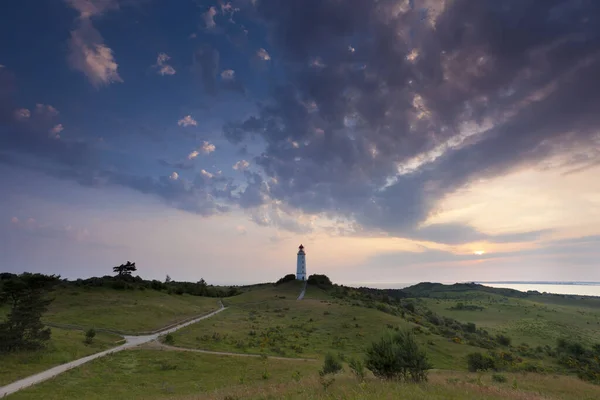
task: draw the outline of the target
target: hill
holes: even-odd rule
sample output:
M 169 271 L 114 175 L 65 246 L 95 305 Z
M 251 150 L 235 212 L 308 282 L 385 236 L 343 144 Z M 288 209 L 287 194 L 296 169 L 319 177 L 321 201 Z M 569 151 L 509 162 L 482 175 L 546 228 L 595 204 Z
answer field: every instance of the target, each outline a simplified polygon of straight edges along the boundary
M 200 398 L 228 399 L 249 398 L 346 398 L 375 399 L 402 396 L 409 399 L 600 399 L 600 387 L 584 380 L 600 382 L 600 368 L 594 358 L 600 356 L 600 332 L 596 327 L 600 317 L 600 299 L 552 296 L 499 289 L 470 284 L 448 285 L 424 283 L 400 291 L 345 287 L 321 281 L 308 286 L 303 301 L 296 300 L 304 284 L 297 281 L 239 287 L 235 296 L 222 299 L 227 309 L 217 315 L 184 328 L 162 339 L 170 345 L 155 343 L 100 359 L 9 397 L 17 399 L 42 397 L 50 399 L 75 398 L 187 399 Z M 428 384 L 399 384 L 379 380 L 368 372 L 363 383 L 352 375 L 349 360 L 365 357 L 367 347 L 384 333 L 411 330 L 433 366 Z M 87 296 L 114 297 L 110 300 L 98 300 L 99 309 L 114 304 L 115 322 L 147 306 L 146 317 L 151 319 L 157 304 L 167 304 L 171 307 L 209 307 L 216 299 L 139 290 L 118 291 L 64 288 L 56 291 L 56 309 L 45 317 L 76 322 L 84 320 L 66 311 Z M 329 353 L 342 362 L 344 370 L 329 383 L 318 375 L 324 355 Z M 490 371 L 469 372 L 468 354 L 479 354 L 494 364 Z M 98 313 L 98 320 L 109 326 L 107 314 Z M 149 326 L 127 321 L 129 329 Z M 88 312 L 87 324 L 96 323 L 92 312 Z M 118 302 L 124 302 L 129 305 L 119 312 Z M 227 354 L 208 354 L 201 351 L 231 353 Z

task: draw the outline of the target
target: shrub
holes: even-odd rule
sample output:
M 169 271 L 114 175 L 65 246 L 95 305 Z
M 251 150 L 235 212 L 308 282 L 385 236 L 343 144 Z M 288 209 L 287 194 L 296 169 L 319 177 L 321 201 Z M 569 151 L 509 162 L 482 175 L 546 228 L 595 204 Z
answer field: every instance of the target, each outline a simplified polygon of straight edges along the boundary
M 293 274 L 288 274 L 278 280 L 275 284 L 276 285 L 280 285 L 280 284 L 296 280 L 296 276 Z
M 402 379 L 406 381 L 421 382 L 427 380 L 427 370 L 431 368 L 426 356 L 425 352 L 420 349 L 413 335 L 410 331 L 400 331 L 392 335 L 389 333 L 385 334 L 379 341 L 373 342 L 367 350 L 366 366 L 375 376 L 387 379 Z
M 168 345 L 173 345 L 174 343 L 174 337 L 173 335 L 169 333 L 164 337 L 163 342 L 164 343 Z
M 353 357 L 348 361 L 348 364 L 352 372 L 355 376 L 355 377 L 361 381 L 364 381 L 366 373 L 365 372 L 365 367 L 363 361 L 357 358 Z
M 505 383 L 507 380 L 506 376 L 505 376 L 501 374 L 493 374 L 492 376 L 492 380 L 499 383 Z
M 497 334 L 496 336 L 496 340 L 500 345 L 505 346 L 509 346 L 511 343 L 511 338 L 507 336 L 501 334 Z
M 96 336 L 96 332 L 92 327 L 85 332 L 85 338 L 84 342 L 87 344 L 91 344 L 92 343 L 95 336 Z
M 323 367 L 319 373 L 322 376 L 329 374 L 334 374 L 340 372 L 343 368 L 341 364 L 333 354 L 329 353 L 327 354 L 326 354 L 324 362 Z
M 473 372 L 482 371 L 486 371 L 491 369 L 495 369 L 495 361 L 492 357 L 483 354 L 479 352 L 475 352 L 467 355 L 467 362 L 469 371 Z

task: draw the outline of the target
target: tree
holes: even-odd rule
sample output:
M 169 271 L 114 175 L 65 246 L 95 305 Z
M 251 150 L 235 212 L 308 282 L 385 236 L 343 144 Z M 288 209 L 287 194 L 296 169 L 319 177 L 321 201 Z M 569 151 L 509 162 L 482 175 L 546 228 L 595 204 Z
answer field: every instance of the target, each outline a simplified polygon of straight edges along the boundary
M 134 261 L 134 263 L 128 261 L 125 263 L 115 267 L 113 267 L 113 271 L 118 274 L 118 278 L 119 277 L 131 276 L 132 272 L 135 272 L 137 269 Z
M 25 273 L 20 275 L 16 275 L 3 281 L 0 296 L 3 302 L 8 302 L 10 309 L 6 320 L 0 324 L 0 353 L 4 353 L 21 350 L 41 349 L 50 338 L 51 332 L 49 328 L 45 328 L 40 317 L 46 312 L 49 305 L 54 299 L 46 299 L 46 295 L 59 280 L 59 276 Z
M 427 381 L 427 370 L 431 368 L 426 356 L 425 352 L 420 349 L 412 333 L 408 331 L 400 331 L 393 335 L 388 333 L 382 337 L 379 341 L 373 342 L 367 350 L 366 366 L 375 376 L 387 379 L 401 379 L 407 381 L 418 382 Z
M 168 275 L 166 275 L 165 282 L 166 283 L 170 283 L 172 280 L 170 276 Z
M 85 332 L 85 338 L 84 342 L 87 344 L 92 344 L 93 340 L 94 339 L 96 335 L 96 332 L 92 327 Z

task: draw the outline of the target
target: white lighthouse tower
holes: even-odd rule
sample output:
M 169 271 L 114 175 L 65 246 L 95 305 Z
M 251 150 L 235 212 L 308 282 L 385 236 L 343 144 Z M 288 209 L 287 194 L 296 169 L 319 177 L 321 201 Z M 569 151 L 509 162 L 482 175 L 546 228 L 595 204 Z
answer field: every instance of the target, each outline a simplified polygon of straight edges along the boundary
M 296 279 L 299 280 L 305 281 L 307 279 L 306 274 L 306 255 L 304 251 L 304 247 L 302 244 L 299 246 L 299 250 L 297 254 L 297 266 Z

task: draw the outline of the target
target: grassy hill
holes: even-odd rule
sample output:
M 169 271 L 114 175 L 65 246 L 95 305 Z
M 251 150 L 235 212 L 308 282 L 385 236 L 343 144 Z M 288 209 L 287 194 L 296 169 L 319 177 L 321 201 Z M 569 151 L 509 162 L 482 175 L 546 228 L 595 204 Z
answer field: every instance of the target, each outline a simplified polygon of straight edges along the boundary
M 55 298 L 44 318 L 45 322 L 60 324 L 72 324 L 87 327 L 101 328 L 132 333 L 155 330 L 194 316 L 202 315 L 218 308 L 218 300 L 214 298 L 194 296 L 187 294 L 178 295 L 156 290 L 117 290 L 109 288 L 88 288 L 68 287 L 58 289 L 51 294 Z
M 268 399 L 370 399 L 393 398 L 420 399 L 600 399 L 600 387 L 573 376 L 576 370 L 559 363 L 559 356 L 575 357 L 557 348 L 557 339 L 579 340 L 588 347 L 600 342 L 600 299 L 545 295 L 490 288 L 468 284 L 455 285 L 421 284 L 403 291 L 347 288 L 339 286 L 309 285 L 303 301 L 296 300 L 304 283 L 294 281 L 278 285 L 264 284 L 240 288 L 241 294 L 222 300 L 228 309 L 213 317 L 187 327 L 172 334 L 173 345 L 183 350 L 177 351 L 155 345 L 127 351 L 94 361 L 51 380 L 13 395 L 8 398 L 62 398 L 194 399 L 198 398 L 231 399 L 253 398 Z M 142 321 L 156 316 L 164 323 L 216 304 L 216 300 L 154 291 L 94 289 L 70 289 L 57 291 L 55 304 L 46 319 L 133 329 L 151 329 L 155 321 Z M 428 384 L 401 384 L 379 380 L 369 373 L 363 383 L 352 376 L 347 361 L 352 357 L 362 358 L 368 345 L 384 333 L 411 329 L 433 366 Z M 495 354 L 502 363 L 501 372 L 467 372 L 467 355 L 474 352 Z M 337 375 L 326 389 L 318 373 L 325 353 L 333 354 L 344 363 L 344 372 Z M 197 353 L 192 350 L 207 350 L 259 356 L 246 357 Z M 99 312 L 94 316 L 92 302 Z M 290 358 L 283 361 L 272 356 Z M 136 311 L 145 316 L 137 318 Z

